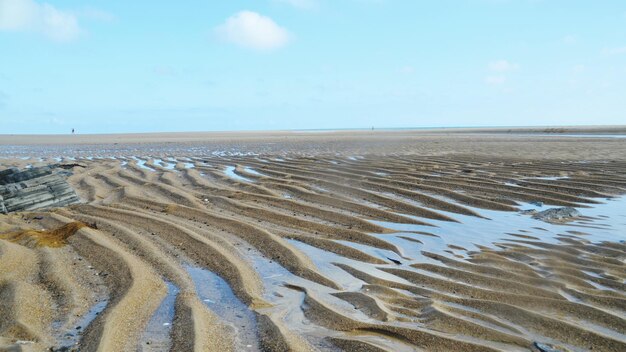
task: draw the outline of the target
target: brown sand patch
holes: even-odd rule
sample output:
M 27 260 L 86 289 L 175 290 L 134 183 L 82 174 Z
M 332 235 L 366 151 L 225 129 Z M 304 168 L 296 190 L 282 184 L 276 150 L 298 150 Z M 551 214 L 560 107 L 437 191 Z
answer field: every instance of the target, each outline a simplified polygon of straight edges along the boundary
M 48 247 L 57 248 L 67 245 L 67 240 L 76 233 L 76 232 L 85 227 L 93 227 L 81 222 L 74 221 L 63 225 L 57 228 L 50 230 L 38 230 L 30 229 L 0 234 L 0 238 L 31 247 Z

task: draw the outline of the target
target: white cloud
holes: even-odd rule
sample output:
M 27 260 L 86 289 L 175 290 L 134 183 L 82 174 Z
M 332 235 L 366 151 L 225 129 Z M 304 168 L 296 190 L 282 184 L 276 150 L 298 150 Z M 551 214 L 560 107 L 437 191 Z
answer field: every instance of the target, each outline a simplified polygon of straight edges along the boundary
M 160 76 L 174 76 L 178 74 L 177 70 L 171 66 L 163 65 L 159 66 L 157 66 L 152 69 L 153 73 Z
M 506 74 L 518 70 L 520 66 L 516 63 L 513 63 L 507 60 L 496 60 L 488 63 L 488 68 L 492 74 L 488 75 L 485 79 L 485 83 L 492 85 L 501 85 L 507 82 L 508 78 Z
M 605 48 L 602 52 L 606 55 L 617 55 L 626 53 L 626 46 L 622 47 L 608 48 Z
M 492 71 L 497 72 L 508 72 L 516 70 L 519 68 L 519 65 L 515 63 L 510 62 L 506 60 L 495 60 L 497 61 L 493 61 L 488 64 L 488 68 Z
M 79 25 L 76 15 L 68 11 L 60 10 L 49 4 L 45 3 L 41 3 L 31 0 L 0 0 L 0 31 L 30 32 L 34 32 L 42 34 L 51 39 L 57 41 L 70 41 L 79 37 L 82 31 Z
M 275 2 L 280 3 L 287 4 L 300 9 L 313 9 L 317 7 L 319 3 L 315 0 L 272 0 Z
M 289 43 L 291 39 L 291 35 L 285 28 L 281 27 L 270 18 L 251 11 L 242 11 L 227 19 L 224 23 L 216 28 L 215 32 L 221 40 L 232 43 L 239 46 L 259 50 L 270 50 L 282 47 Z
M 564 44 L 569 45 L 573 45 L 577 43 L 578 42 L 578 38 L 576 36 L 572 35 L 568 35 L 564 37 L 563 38 L 562 40 Z
M 490 85 L 500 85 L 505 83 L 507 78 L 505 76 L 501 75 L 496 75 L 492 76 L 489 76 L 485 78 L 485 82 Z
M 407 74 L 412 74 L 416 71 L 414 67 L 409 65 L 406 65 L 400 69 L 400 73 Z

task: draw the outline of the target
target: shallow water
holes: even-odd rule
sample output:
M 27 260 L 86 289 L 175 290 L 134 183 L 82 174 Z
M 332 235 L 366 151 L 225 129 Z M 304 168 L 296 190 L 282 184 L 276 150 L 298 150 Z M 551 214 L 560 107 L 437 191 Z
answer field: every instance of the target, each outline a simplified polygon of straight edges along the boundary
M 322 273 L 340 285 L 344 290 L 351 291 L 357 291 L 364 283 L 333 264 L 338 263 L 347 264 L 371 275 L 388 280 L 408 284 L 405 280 L 377 269 L 380 265 L 366 263 L 341 256 L 295 240 L 290 240 L 290 243 L 306 254 L 313 262 Z M 344 242 L 342 243 L 353 247 L 362 250 L 367 246 L 360 245 L 350 242 Z M 364 250 L 365 253 L 378 251 L 390 253 L 393 252 L 382 250 L 377 248 L 369 247 L 372 250 Z
M 245 182 L 251 183 L 255 181 L 250 179 L 239 175 L 234 172 L 235 171 L 235 167 L 231 166 L 227 166 L 225 170 L 224 171 L 227 176 L 235 180 Z
M 217 275 L 210 271 L 205 269 L 187 265 L 185 268 L 188 273 L 195 284 L 197 293 L 201 300 L 205 303 L 208 308 L 220 317 L 222 322 L 230 326 L 235 330 L 237 351 L 260 351 L 258 339 L 256 333 L 257 327 L 255 314 L 243 303 L 235 296 L 227 282 Z
M 538 180 L 549 180 L 553 181 L 558 180 L 563 180 L 571 178 L 568 176 L 548 176 L 546 177 L 533 177 L 526 179 L 522 179 L 525 180 L 529 181 Z
M 143 169 L 154 172 L 155 170 L 145 165 L 147 161 L 147 160 L 140 159 L 134 156 L 131 158 L 134 159 L 136 162 L 137 166 Z
M 70 348 L 78 344 L 85 328 L 106 308 L 108 304 L 108 300 L 102 300 L 93 305 L 87 313 L 81 317 L 81 319 L 76 322 L 75 327 L 63 333 L 63 335 L 59 337 L 61 348 Z
M 174 169 L 176 165 L 175 163 L 170 163 L 166 162 L 161 159 L 154 158 L 153 161 L 155 165 L 162 167 L 169 170 L 174 170 Z
M 415 253 L 416 249 L 424 250 L 446 256 L 450 256 L 448 245 L 465 248 L 461 252 L 480 250 L 478 246 L 496 248 L 495 244 L 502 242 L 520 239 L 510 234 L 522 234 L 531 235 L 546 243 L 559 243 L 557 236 L 568 231 L 578 231 L 589 233 L 583 237 L 591 242 L 626 240 L 626 197 L 607 199 L 604 204 L 598 204 L 588 208 L 578 208 L 583 216 L 592 218 L 590 223 L 587 219 L 580 219 L 564 224 L 555 224 L 533 219 L 531 215 L 514 212 L 497 211 L 474 208 L 469 207 L 485 218 L 455 214 L 443 211 L 438 211 L 461 222 L 458 223 L 428 219 L 429 223 L 436 227 L 408 224 L 402 224 L 378 221 L 371 221 L 381 226 L 400 231 L 400 233 L 389 235 L 374 234 L 374 236 L 388 240 L 392 237 L 402 236 L 412 238 L 423 242 L 423 244 L 391 241 L 403 248 L 405 253 L 414 260 L 421 260 L 420 252 Z M 555 207 L 541 206 L 525 203 L 520 208 L 524 210 L 532 209 L 537 210 L 544 210 Z M 439 237 L 427 236 L 410 232 L 418 231 L 431 233 Z M 583 226 L 593 225 L 594 229 L 587 229 Z M 600 218 L 601 214 L 609 218 Z M 538 228 L 545 230 L 540 232 Z
M 245 167 L 243 168 L 245 172 L 258 176 L 267 176 L 263 174 L 250 167 Z
M 138 348 L 139 351 L 169 351 L 171 344 L 170 335 L 175 312 L 175 304 L 176 298 L 180 290 L 176 286 L 171 283 L 166 281 L 168 291 L 166 296 L 159 307 L 151 318 L 141 339 Z

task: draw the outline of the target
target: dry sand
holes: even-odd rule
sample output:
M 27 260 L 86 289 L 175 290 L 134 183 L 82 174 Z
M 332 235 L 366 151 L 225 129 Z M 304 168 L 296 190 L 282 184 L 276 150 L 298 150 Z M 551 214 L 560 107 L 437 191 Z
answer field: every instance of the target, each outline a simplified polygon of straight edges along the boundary
M 626 138 L 543 136 L 494 133 L 387 131 L 335 132 L 295 132 L 18 137 L 0 137 L 0 167 L 79 163 L 69 181 L 85 203 L 61 209 L 0 215 L 0 350 L 163 351 L 523 351 L 553 348 L 557 351 L 626 351 L 626 201 L 618 197 L 626 191 Z M 575 206 L 584 216 L 563 224 L 542 222 L 519 210 L 534 208 L 540 210 L 558 206 Z

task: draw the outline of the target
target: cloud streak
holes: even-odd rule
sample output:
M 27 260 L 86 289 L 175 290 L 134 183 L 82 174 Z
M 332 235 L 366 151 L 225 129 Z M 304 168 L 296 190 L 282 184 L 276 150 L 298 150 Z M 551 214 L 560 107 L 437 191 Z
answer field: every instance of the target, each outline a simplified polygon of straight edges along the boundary
M 71 41 L 77 39 L 83 31 L 80 27 L 76 15 L 69 11 L 61 10 L 47 3 L 41 3 L 31 0 L 0 0 L 0 31 L 19 32 L 32 32 L 40 34 L 54 41 L 63 42 Z
M 490 73 L 485 79 L 485 83 L 495 86 L 498 85 L 502 85 L 506 83 L 508 79 L 507 74 L 517 70 L 520 68 L 519 64 L 511 62 L 503 59 L 499 60 L 492 61 L 488 63 L 487 67 Z
M 603 54 L 611 56 L 612 55 L 617 55 L 626 54 L 626 46 L 622 46 L 624 47 L 605 48 L 603 51 Z
M 519 65 L 515 63 L 513 63 L 507 60 L 497 60 L 489 63 L 488 66 L 489 69 L 494 72 L 508 72 L 513 71 L 519 69 Z
M 496 75 L 494 76 L 487 76 L 485 79 L 485 83 L 489 84 L 490 85 L 500 85 L 505 83 L 506 81 L 506 77 L 501 75 Z
M 215 33 L 220 40 L 245 48 L 263 51 L 267 51 L 277 49 L 285 46 L 292 40 L 292 36 L 287 30 L 276 23 L 270 18 L 251 11 L 242 11 L 227 19 L 224 23 L 215 28 Z

